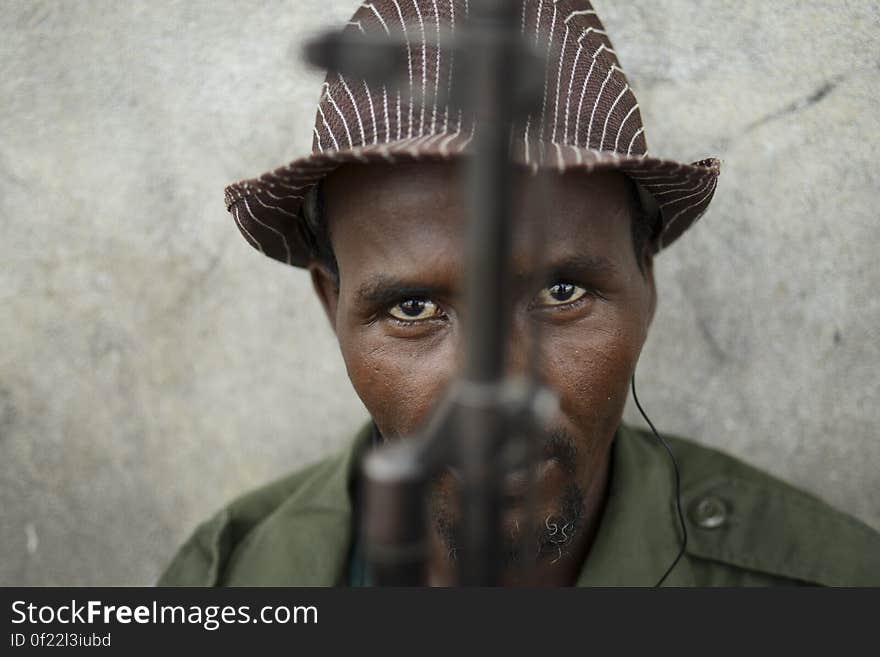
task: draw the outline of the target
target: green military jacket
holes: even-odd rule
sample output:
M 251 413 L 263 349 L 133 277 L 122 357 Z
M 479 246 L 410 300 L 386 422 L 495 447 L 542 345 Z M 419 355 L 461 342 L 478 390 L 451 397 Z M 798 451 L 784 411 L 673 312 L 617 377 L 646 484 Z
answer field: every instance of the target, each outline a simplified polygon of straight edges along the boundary
M 862 523 L 829 507 L 825 503 L 725 454 L 679 438 L 670 438 L 682 475 L 682 503 L 688 525 L 687 551 L 666 581 L 666 586 L 737 586 L 804 585 L 847 586 L 880 585 L 880 535 Z M 353 484 L 358 456 L 370 440 L 370 424 L 365 425 L 346 452 L 324 460 L 237 499 L 199 527 L 181 549 L 159 581 L 159 586 L 343 586 L 352 582 L 353 518 Z M 622 425 L 614 441 L 609 491 L 598 532 L 577 580 L 577 586 L 650 586 L 658 582 L 680 547 L 680 531 L 674 507 L 673 479 L 667 454 L 652 435 Z

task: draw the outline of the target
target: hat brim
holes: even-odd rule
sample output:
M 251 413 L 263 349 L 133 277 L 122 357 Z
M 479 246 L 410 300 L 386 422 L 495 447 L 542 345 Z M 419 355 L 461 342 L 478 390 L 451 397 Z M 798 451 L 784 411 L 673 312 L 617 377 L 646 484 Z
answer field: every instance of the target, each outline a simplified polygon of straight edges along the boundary
M 226 204 L 244 238 L 254 247 L 266 255 L 289 265 L 305 267 L 314 259 L 314 237 L 303 216 L 303 204 L 307 191 L 337 168 L 347 163 L 386 163 L 449 160 L 470 154 L 471 136 L 463 133 L 427 135 L 385 143 L 314 153 L 261 176 L 229 185 L 225 190 Z M 630 177 L 653 199 L 660 213 L 661 224 L 652 246 L 655 253 L 671 244 L 703 215 L 712 200 L 720 171 L 720 160 L 711 158 L 688 164 L 641 155 L 629 155 L 540 141 L 521 142 L 512 150 L 513 163 L 536 171 L 549 169 L 562 173 L 570 171 L 590 172 L 616 170 Z

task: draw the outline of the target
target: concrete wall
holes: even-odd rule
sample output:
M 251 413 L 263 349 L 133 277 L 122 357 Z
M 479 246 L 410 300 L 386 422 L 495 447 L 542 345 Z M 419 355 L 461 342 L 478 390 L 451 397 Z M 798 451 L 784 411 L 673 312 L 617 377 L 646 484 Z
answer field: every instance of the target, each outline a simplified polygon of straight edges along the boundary
M 295 59 L 303 35 L 349 16 L 355 2 L 319 0 L 236 2 L 19 1 L 7 2 L 0 17 L 0 258 L 0 584 L 150 584 L 192 527 L 230 497 L 339 447 L 365 416 L 305 275 L 261 257 L 244 243 L 222 205 L 223 184 L 272 168 L 307 150 L 320 77 Z M 725 449 L 793 481 L 880 529 L 880 383 L 880 306 L 876 263 L 880 62 L 878 4 L 867 0 L 827 3 L 714 0 L 595 0 L 641 101 L 652 152 L 690 161 L 714 154 L 724 159 L 723 176 L 712 212 L 657 263 L 661 305 L 639 374 L 640 396 L 659 426 Z

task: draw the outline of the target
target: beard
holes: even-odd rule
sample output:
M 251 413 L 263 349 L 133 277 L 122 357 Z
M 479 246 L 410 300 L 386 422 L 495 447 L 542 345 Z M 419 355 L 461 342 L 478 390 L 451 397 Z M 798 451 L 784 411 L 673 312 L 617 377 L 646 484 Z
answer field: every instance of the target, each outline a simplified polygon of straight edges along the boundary
M 555 430 L 543 439 L 541 453 L 544 460 L 554 460 L 569 481 L 563 485 L 561 491 L 541 504 L 536 504 L 531 516 L 523 523 L 528 529 L 522 529 L 519 519 L 507 524 L 502 534 L 503 542 L 502 549 L 503 567 L 559 561 L 567 555 L 573 539 L 581 528 L 584 515 L 585 493 L 583 488 L 575 481 L 577 450 L 571 437 L 563 430 Z M 457 553 L 463 542 L 463 535 L 457 512 L 457 505 L 446 487 L 435 485 L 432 490 L 430 503 L 432 525 L 443 543 L 449 560 L 456 561 Z M 502 511 L 522 514 L 526 509 L 522 505 L 512 509 L 505 507 Z

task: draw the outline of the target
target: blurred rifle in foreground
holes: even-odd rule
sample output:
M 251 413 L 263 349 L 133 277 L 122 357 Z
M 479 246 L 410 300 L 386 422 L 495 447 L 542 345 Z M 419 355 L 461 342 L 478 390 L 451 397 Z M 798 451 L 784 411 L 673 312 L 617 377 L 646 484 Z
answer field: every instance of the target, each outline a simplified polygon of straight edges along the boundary
M 445 468 L 454 467 L 460 474 L 461 545 L 457 546 L 458 582 L 462 585 L 500 585 L 504 546 L 501 528 L 503 476 L 511 469 L 530 466 L 537 430 L 554 406 L 554 397 L 532 376 L 516 380 L 505 378 L 505 346 L 509 320 L 509 254 L 513 229 L 511 204 L 512 170 L 509 147 L 512 125 L 542 102 L 544 58 L 536 54 L 521 34 L 515 3 L 504 0 L 471 0 L 469 20 L 454 35 L 442 36 L 443 47 L 453 50 L 457 61 L 468 62 L 452 90 L 454 103 L 476 116 L 475 146 L 468 173 L 469 217 L 466 239 L 467 349 L 464 369 L 420 435 L 375 448 L 365 456 L 362 516 L 358 520 L 366 541 L 366 554 L 373 580 L 379 585 L 425 585 L 428 524 L 426 498 L 431 479 Z M 406 68 L 403 37 L 377 37 L 351 30 L 326 34 L 306 45 L 306 59 L 323 68 L 379 84 L 389 83 Z

